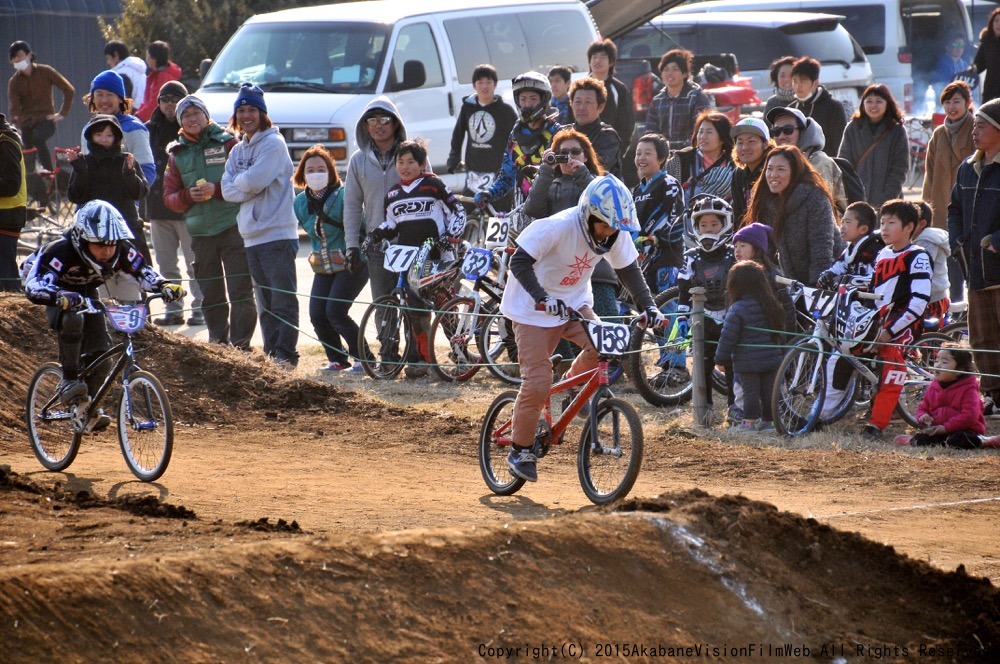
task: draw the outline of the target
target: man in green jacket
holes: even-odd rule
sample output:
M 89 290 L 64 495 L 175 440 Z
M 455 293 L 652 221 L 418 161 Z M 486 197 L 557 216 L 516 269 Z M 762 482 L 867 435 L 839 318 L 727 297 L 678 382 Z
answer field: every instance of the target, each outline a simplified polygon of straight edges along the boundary
M 243 350 L 249 350 L 257 319 L 253 290 L 244 243 L 237 227 L 238 204 L 224 201 L 220 185 L 228 155 L 237 140 L 211 119 L 206 104 L 195 95 L 188 95 L 178 102 L 175 112 L 182 128 L 177 141 L 168 146 L 169 160 L 164 174 L 163 202 L 170 209 L 184 214 L 195 256 L 194 275 L 203 292 L 202 310 L 209 333 L 210 342 L 232 345 Z

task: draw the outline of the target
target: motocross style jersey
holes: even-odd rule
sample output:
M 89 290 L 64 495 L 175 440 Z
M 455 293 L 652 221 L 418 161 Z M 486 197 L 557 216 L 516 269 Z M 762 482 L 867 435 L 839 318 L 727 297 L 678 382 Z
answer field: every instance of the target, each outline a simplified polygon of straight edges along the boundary
M 888 245 L 879 252 L 872 283 L 872 290 L 878 297 L 876 305 L 881 313 L 883 326 L 895 337 L 922 319 L 930 299 L 932 269 L 930 257 L 926 250 L 914 244 L 909 245 L 898 252 Z

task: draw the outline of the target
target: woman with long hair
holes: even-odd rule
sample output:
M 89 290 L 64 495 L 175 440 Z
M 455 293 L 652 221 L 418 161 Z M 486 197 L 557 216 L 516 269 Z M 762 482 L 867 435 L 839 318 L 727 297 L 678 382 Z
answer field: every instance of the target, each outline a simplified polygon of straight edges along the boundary
M 711 110 L 705 110 L 696 117 L 691 146 L 674 151 L 667 163 L 667 172 L 681 183 L 684 193 L 686 203 L 701 194 L 712 194 L 729 202 L 732 198 L 731 186 L 735 165 L 732 159 L 734 140 L 731 135 L 732 126 L 728 117 L 721 113 Z
M 778 254 L 779 264 L 785 276 L 813 286 L 819 275 L 831 265 L 840 249 L 833 200 L 826 183 L 796 146 L 777 146 L 771 150 L 766 160 L 763 175 L 755 184 L 744 226 L 757 221 L 771 227 Z
M 1000 96 L 1000 7 L 990 13 L 985 26 L 980 33 L 980 45 L 973 59 L 972 68 L 979 73 L 986 72 L 985 80 L 983 84 L 981 103 L 984 103 Z
M 889 89 L 884 84 L 872 84 L 863 92 L 858 111 L 852 117 L 845 130 L 839 156 L 851 162 L 865 186 L 866 201 L 876 208 L 886 201 L 902 197 L 903 184 L 909 168 L 909 144 L 903 122 L 903 115 Z

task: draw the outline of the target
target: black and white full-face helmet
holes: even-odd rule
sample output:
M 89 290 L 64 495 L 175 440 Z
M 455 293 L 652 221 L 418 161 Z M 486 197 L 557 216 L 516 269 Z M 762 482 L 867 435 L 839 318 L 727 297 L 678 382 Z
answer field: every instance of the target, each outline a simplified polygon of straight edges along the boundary
M 512 79 L 512 92 L 515 105 L 518 109 L 520 118 L 523 122 L 528 123 L 535 121 L 544 117 L 551 101 L 552 94 L 550 84 L 547 78 L 541 74 L 530 70 Z M 522 91 L 530 91 L 537 92 L 541 98 L 540 105 L 524 108 L 520 107 L 518 100 L 519 96 Z
M 134 239 L 134 236 L 120 212 L 110 203 L 100 200 L 86 202 L 77 212 L 69 234 L 69 239 L 80 256 L 98 273 L 103 273 L 113 264 L 118 255 L 117 250 L 110 260 L 103 262 L 97 260 L 87 249 L 87 244 L 92 243 L 120 247 L 120 241 Z
M 733 237 L 733 214 L 731 205 L 723 199 L 713 195 L 704 194 L 694 197 L 687 207 L 684 218 L 687 244 L 707 252 L 711 252 L 728 245 Z M 713 215 L 719 218 L 723 224 L 718 233 L 702 233 L 699 228 L 699 219 L 707 215 Z
M 877 352 L 878 347 L 875 343 L 881 330 L 879 314 L 877 310 L 866 306 L 850 296 L 850 291 L 842 297 L 840 308 L 837 314 L 839 344 L 842 353 L 867 356 Z

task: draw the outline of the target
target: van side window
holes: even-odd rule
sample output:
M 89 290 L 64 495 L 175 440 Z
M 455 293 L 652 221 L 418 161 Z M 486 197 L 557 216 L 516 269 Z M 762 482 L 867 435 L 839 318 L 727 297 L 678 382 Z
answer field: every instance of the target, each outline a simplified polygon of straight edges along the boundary
M 885 38 L 886 8 L 878 4 L 853 6 L 840 6 L 832 3 L 830 6 L 810 6 L 808 11 L 846 16 L 842 24 L 860 45 L 865 54 L 876 55 L 883 53 L 886 47 Z
M 558 64 L 570 67 L 574 71 L 587 71 L 586 47 L 580 49 L 578 36 L 590 34 L 585 18 L 580 12 L 551 10 L 545 12 L 535 11 L 446 19 L 444 24 L 456 63 L 474 63 L 463 68 L 459 66 L 459 82 L 470 83 L 473 67 L 478 63 L 491 63 L 497 68 L 499 79 L 510 79 L 519 74 L 532 69 L 543 72 Z
M 444 85 L 444 77 L 438 50 L 430 26 L 426 23 L 418 23 L 400 28 L 392 57 L 392 61 L 387 90 L 398 90 L 437 87 Z

